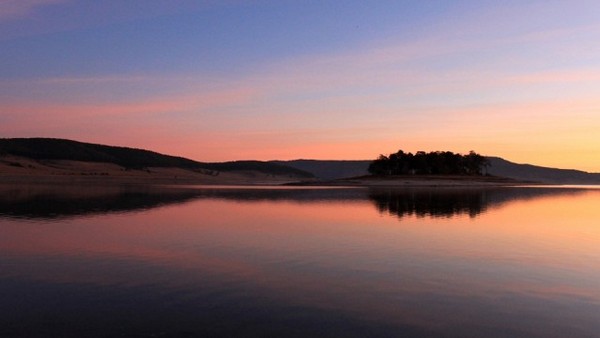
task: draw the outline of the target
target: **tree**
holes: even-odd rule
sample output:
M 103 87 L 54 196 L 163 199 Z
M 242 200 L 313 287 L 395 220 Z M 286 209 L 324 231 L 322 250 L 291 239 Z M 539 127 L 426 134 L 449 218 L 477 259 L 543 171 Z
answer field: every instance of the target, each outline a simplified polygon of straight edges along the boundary
M 387 156 L 381 155 L 369 165 L 368 171 L 374 175 L 405 175 L 409 174 L 424 175 L 482 175 L 482 173 L 489 165 L 489 160 L 471 150 L 466 156 L 448 151 L 436 151 L 427 153 L 423 151 L 419 151 L 414 154 L 399 150 Z

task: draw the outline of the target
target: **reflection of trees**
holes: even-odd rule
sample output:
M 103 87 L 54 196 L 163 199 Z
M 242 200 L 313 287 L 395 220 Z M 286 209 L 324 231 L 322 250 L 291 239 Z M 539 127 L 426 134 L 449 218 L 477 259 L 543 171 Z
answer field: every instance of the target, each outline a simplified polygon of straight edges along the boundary
M 474 217 L 486 210 L 488 204 L 486 190 L 451 190 L 441 191 L 428 189 L 426 190 L 401 190 L 373 191 L 369 194 L 369 198 L 373 201 L 380 212 L 386 212 L 401 217 L 413 215 L 420 217 L 430 216 L 435 217 L 451 217 L 457 215 L 467 214 L 471 217 Z
M 547 196 L 579 194 L 586 190 L 578 189 L 550 188 L 477 188 L 463 189 L 457 188 L 437 189 L 425 188 L 403 189 L 370 189 L 369 198 L 380 212 L 386 212 L 400 218 L 413 215 L 420 217 L 450 217 L 464 215 L 475 217 L 489 209 L 516 200 L 528 200 Z

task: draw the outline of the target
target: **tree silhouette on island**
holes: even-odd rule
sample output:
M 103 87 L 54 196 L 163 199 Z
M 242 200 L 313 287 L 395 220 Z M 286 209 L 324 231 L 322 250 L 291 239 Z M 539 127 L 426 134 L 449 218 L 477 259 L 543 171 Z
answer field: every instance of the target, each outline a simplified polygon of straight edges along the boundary
M 427 153 L 423 151 L 419 151 L 414 154 L 400 150 L 387 156 L 381 155 L 369 165 L 368 170 L 372 175 L 386 176 L 393 175 L 457 175 L 480 176 L 487 172 L 487 168 L 490 164 L 487 158 L 473 151 L 465 155 L 460 154 L 447 151 L 435 151 Z

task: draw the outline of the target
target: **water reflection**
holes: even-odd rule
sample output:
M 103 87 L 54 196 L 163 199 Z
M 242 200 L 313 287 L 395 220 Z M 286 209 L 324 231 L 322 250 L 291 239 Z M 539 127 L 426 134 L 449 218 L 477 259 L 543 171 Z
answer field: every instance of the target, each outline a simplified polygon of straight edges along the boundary
M 402 218 L 406 216 L 429 217 L 450 217 L 464 215 L 468 215 L 473 218 L 485 212 L 490 208 L 499 206 L 512 201 L 526 200 L 548 196 L 571 196 L 583 193 L 583 189 L 547 188 L 529 188 L 525 189 L 511 188 L 447 188 L 443 189 L 421 188 L 404 189 L 392 188 L 381 188 L 377 189 L 370 189 L 368 196 L 373 202 L 378 210 L 383 213 L 388 213 Z
M 485 211 L 488 206 L 494 200 L 490 200 L 489 196 L 492 192 L 484 190 L 452 190 L 448 191 L 416 190 L 402 191 L 392 190 L 372 192 L 369 196 L 379 211 L 388 213 L 400 217 L 415 215 L 419 217 L 431 216 L 432 217 L 451 217 L 457 215 L 467 214 L 472 217 L 474 217 Z
M 561 196 L 580 194 L 586 190 L 571 188 L 529 188 L 525 189 L 505 188 L 361 188 L 290 188 L 256 187 L 221 188 L 196 186 L 184 187 L 168 186 L 120 185 L 105 186 L 49 185 L 0 185 L 0 217 L 49 220 L 89 215 L 145 210 L 172 204 L 179 204 L 198 199 L 216 199 L 246 202 L 281 202 L 308 203 L 365 201 L 370 200 L 380 212 L 401 217 L 415 215 L 419 217 L 449 217 L 463 215 L 476 217 L 490 208 L 512 201 L 524 200 L 546 196 Z
M 0 337 L 357 337 L 438 337 L 594 337 L 600 330 L 600 230 L 598 226 L 600 193 L 565 189 L 445 189 L 434 191 L 422 189 L 280 189 L 158 188 L 122 186 L 111 187 L 7 189 L 0 199 L 4 216 L 0 218 Z M 52 212 L 34 212 L 25 208 L 26 203 L 57 198 L 62 197 Z M 127 208 L 111 207 L 124 198 L 132 200 Z M 454 217 L 475 214 L 477 218 Z
M 0 185 L 0 217 L 35 219 L 56 219 L 97 214 L 115 213 L 156 208 L 163 205 L 183 203 L 197 197 L 197 192 L 191 190 L 177 189 L 165 189 L 153 186 L 131 185 L 89 185 L 85 186 L 75 185 Z

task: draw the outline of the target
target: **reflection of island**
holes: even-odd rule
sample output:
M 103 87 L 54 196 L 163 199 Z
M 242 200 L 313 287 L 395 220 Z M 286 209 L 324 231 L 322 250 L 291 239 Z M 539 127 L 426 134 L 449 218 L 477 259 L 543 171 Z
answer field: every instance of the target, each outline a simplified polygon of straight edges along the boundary
M 585 190 L 579 189 L 551 188 L 522 188 L 509 187 L 505 188 L 469 188 L 429 189 L 425 188 L 419 189 L 371 189 L 369 197 L 379 211 L 402 217 L 414 215 L 418 217 L 451 217 L 461 215 L 467 215 L 475 217 L 484 212 L 489 208 L 498 206 L 516 200 L 524 200 L 549 196 L 581 193 Z
M 380 212 L 387 212 L 400 217 L 414 215 L 418 217 L 430 216 L 435 217 L 450 217 L 456 215 L 465 214 L 474 217 L 485 211 L 488 205 L 488 192 L 485 190 L 442 190 L 423 189 L 419 190 L 385 190 L 373 191 L 369 194 L 369 198 L 373 201 Z
M 277 188 L 243 187 L 239 188 L 197 187 L 168 187 L 136 185 L 90 186 L 0 185 L 0 217 L 31 219 L 58 219 L 88 215 L 114 213 L 150 209 L 171 204 L 178 204 L 193 200 L 202 199 L 228 200 L 248 203 L 259 202 L 288 202 L 310 204 L 334 202 L 349 202 L 372 201 L 379 211 L 402 217 L 412 215 L 420 217 L 450 217 L 463 214 L 474 217 L 484 212 L 489 208 L 514 200 L 530 199 L 550 195 L 573 194 L 584 191 L 579 189 L 549 188 L 448 188 L 444 189 L 428 188 L 314 188 Z

